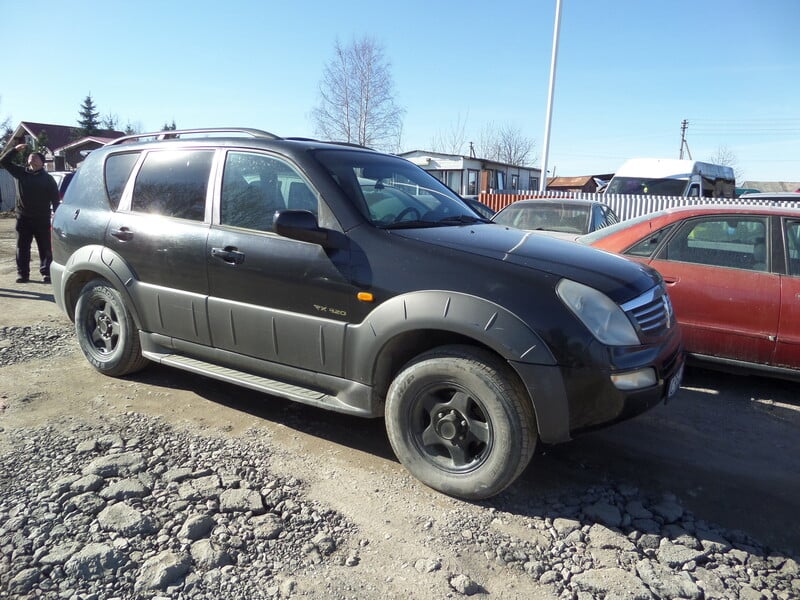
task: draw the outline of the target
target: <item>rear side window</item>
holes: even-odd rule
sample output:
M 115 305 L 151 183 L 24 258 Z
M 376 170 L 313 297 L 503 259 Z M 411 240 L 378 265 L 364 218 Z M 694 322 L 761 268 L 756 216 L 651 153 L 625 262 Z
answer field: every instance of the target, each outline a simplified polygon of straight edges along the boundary
M 193 151 L 176 151 L 152 152 L 147 155 L 135 181 L 132 200 L 132 211 L 142 212 L 198 221 L 204 221 L 206 198 L 210 171 L 214 154 L 213 150 L 195 150 Z
M 136 152 L 132 153 L 116 154 L 108 157 L 105 164 L 105 180 L 106 190 L 111 205 L 114 210 L 118 208 L 125 186 L 133 168 L 141 153 Z

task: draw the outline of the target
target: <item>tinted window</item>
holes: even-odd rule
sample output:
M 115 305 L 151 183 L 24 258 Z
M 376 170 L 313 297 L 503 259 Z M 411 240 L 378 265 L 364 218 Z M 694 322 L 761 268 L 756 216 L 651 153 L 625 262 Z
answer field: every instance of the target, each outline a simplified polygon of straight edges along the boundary
M 198 221 L 204 220 L 206 194 L 213 155 L 213 151 L 181 151 L 153 152 L 148 154 L 136 178 L 132 202 L 132 210 Z
M 714 266 L 763 271 L 767 270 L 766 218 L 730 216 L 705 219 L 694 219 L 684 223 L 659 254 L 659 258 Z
M 242 152 L 229 152 L 226 157 L 222 186 L 220 220 L 222 224 L 266 231 L 271 229 L 274 211 L 287 209 L 308 210 L 316 216 L 318 212 L 318 203 L 316 195 L 296 170 L 286 162 L 261 154 Z
M 118 207 L 124 188 L 133 168 L 141 153 L 134 153 L 116 154 L 108 157 L 105 164 L 105 184 L 110 203 L 114 210 Z

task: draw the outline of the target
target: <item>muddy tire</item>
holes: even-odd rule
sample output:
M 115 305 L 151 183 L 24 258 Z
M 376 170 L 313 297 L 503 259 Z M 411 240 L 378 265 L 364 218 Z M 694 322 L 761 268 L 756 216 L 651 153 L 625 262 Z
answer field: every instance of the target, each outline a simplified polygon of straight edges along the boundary
M 116 377 L 139 371 L 147 365 L 148 361 L 141 354 L 141 347 L 136 325 L 119 292 L 104 279 L 96 279 L 87 283 L 81 290 L 75 311 L 75 326 L 80 347 L 88 361 L 101 373 Z
M 406 365 L 391 384 L 387 397 L 386 412 L 386 426 L 391 445 L 400 462 L 415 476 L 427 485 L 448 495 L 474 500 L 487 498 L 497 494 L 513 482 L 527 466 L 534 452 L 537 439 L 535 418 L 530 400 L 521 382 L 503 360 L 487 351 L 467 346 L 446 346 L 424 353 Z

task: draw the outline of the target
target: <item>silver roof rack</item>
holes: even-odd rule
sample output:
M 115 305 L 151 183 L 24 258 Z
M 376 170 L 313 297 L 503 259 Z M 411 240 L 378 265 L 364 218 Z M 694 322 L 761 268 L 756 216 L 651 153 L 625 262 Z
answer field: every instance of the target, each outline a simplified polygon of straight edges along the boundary
M 168 139 L 177 139 L 185 137 L 221 137 L 229 134 L 233 137 L 244 136 L 253 138 L 276 139 L 281 139 L 272 133 L 257 129 L 247 128 L 201 128 L 199 129 L 173 130 L 129 135 L 118 138 L 106 144 L 108 146 L 143 140 L 156 141 Z

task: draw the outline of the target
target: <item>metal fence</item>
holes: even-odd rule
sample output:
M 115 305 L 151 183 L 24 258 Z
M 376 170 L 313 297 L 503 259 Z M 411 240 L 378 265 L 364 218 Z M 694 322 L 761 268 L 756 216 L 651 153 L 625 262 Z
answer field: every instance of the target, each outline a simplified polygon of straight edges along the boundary
M 3 169 L 0 169 L 0 212 L 13 210 L 16 202 L 17 188 L 16 181 L 8 172 Z
M 497 193 L 481 193 L 478 199 L 496 211 L 501 209 L 516 201 L 524 199 L 551 199 L 555 198 L 568 199 L 583 199 L 600 201 L 610 206 L 621 220 L 625 220 L 667 208 L 691 205 L 718 204 L 737 204 L 766 206 L 777 205 L 784 207 L 800 208 L 800 193 L 797 201 L 774 201 L 758 199 L 738 198 L 703 198 L 639 195 L 612 194 L 556 191 L 539 192 Z

